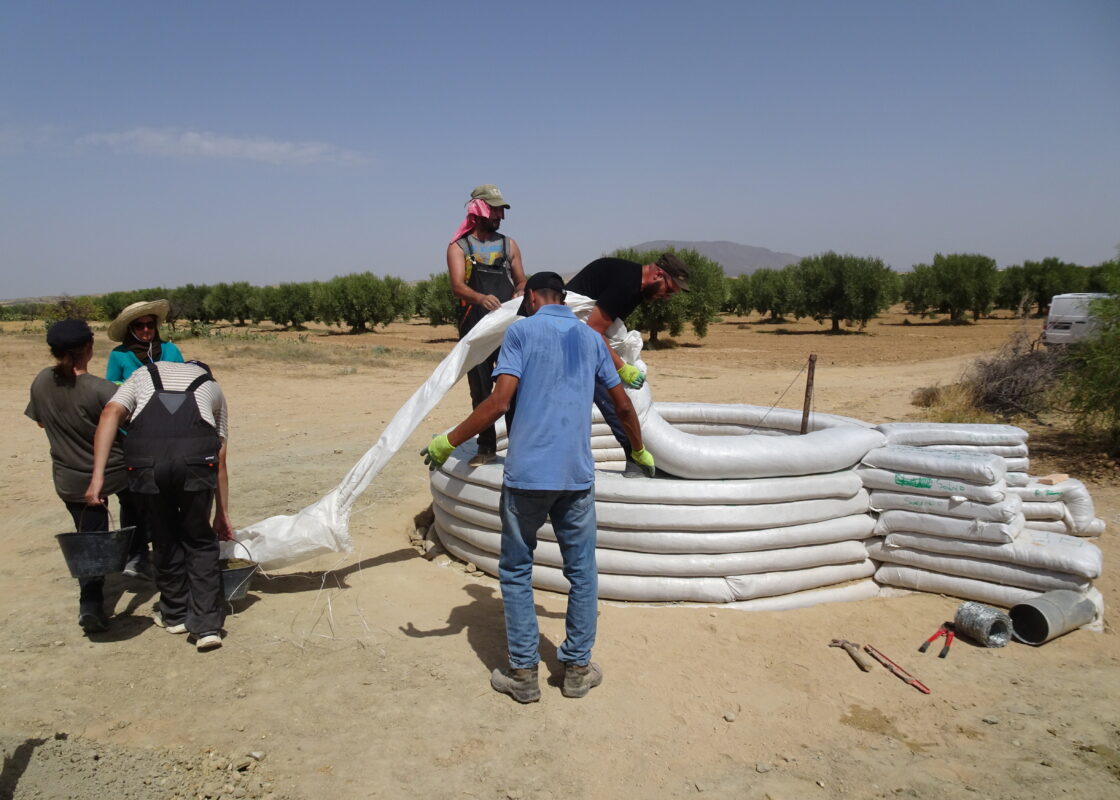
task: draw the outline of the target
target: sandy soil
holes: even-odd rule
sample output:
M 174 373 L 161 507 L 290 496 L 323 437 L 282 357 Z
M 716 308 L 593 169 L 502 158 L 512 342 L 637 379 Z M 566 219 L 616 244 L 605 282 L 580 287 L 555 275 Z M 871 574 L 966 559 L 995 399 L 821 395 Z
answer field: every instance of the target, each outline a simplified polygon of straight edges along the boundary
M 0 542 L 0 739 L 5 751 L 0 797 L 113 797 L 96 773 L 64 766 L 102 748 L 158 777 L 178 764 L 263 754 L 252 796 L 537 798 L 588 797 L 982 797 L 1115 797 L 1120 786 L 1120 645 L 1111 625 L 1102 635 L 1079 631 L 1042 647 L 983 650 L 959 641 L 945 661 L 915 649 L 958 606 L 955 599 L 922 594 L 774 613 L 602 603 L 596 656 L 606 681 L 582 701 L 567 700 L 551 685 L 539 704 L 523 707 L 489 689 L 487 675 L 505 656 L 497 581 L 423 560 L 408 543 L 414 517 L 428 507 L 427 473 L 415 453 L 432 434 L 458 421 L 469 407 L 465 385 L 456 387 L 359 501 L 351 525 L 356 551 L 255 580 L 250 597 L 228 621 L 225 647 L 204 656 L 150 624 L 152 586 L 122 578 L 109 583 L 117 617 L 109 633 L 86 639 L 76 625 L 76 591 L 51 534 L 68 529 L 68 514 L 52 492 L 46 438 L 22 413 L 32 376 L 50 361 L 41 337 L 10 324 L 0 338 L 0 425 L 6 445 L 0 481 L 10 511 Z M 235 525 L 298 510 L 333 487 L 450 347 L 451 329 L 400 323 L 363 336 L 285 333 L 270 342 L 234 330 L 227 339 L 182 341 L 186 354 L 211 362 L 231 401 L 232 505 Z M 908 399 L 914 388 L 953 381 L 972 357 L 995 350 L 1022 325 L 1034 333 L 1038 321 L 987 320 L 970 327 L 906 324 L 896 313 L 873 322 L 863 335 L 823 336 L 814 322 L 766 325 L 736 318 L 714 326 L 708 338 L 680 337 L 677 347 L 646 353 L 657 400 L 801 404 L 800 370 L 810 352 L 818 353 L 816 409 L 878 421 L 921 418 Z M 1100 543 L 1111 566 L 1120 519 L 1119 473 L 1096 459 L 1082 471 L 1053 435 L 1034 473 L 1063 469 L 1086 479 L 1109 529 Z M 864 674 L 840 651 L 826 646 L 834 636 L 873 643 L 933 688 L 926 697 L 880 669 Z M 538 591 L 546 674 L 557 674 L 555 648 L 562 639 L 564 597 Z M 239 786 L 174 779 L 172 788 L 150 781 L 130 797 L 235 796 Z M 1116 609 L 1120 585 L 1112 569 L 1097 584 Z M 95 371 L 104 366 L 107 342 L 99 336 Z

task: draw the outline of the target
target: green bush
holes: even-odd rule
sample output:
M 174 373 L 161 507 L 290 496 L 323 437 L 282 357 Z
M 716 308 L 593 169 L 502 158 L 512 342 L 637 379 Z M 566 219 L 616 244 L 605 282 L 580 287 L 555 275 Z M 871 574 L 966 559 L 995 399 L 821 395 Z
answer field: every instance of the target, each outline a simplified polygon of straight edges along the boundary
M 1089 338 L 1070 350 L 1074 366 L 1068 380 L 1072 407 L 1078 412 L 1082 427 L 1103 431 L 1113 455 L 1120 456 L 1120 279 L 1116 279 L 1108 288 L 1115 292 L 1111 297 L 1095 301 L 1090 306 L 1091 312 L 1096 319 L 1096 328 Z
M 416 289 L 417 305 L 417 312 L 421 315 L 427 317 L 430 325 L 434 326 L 445 325 L 456 325 L 458 320 L 459 304 L 451 289 L 450 278 L 447 272 L 431 274 L 428 280 L 420 282 Z

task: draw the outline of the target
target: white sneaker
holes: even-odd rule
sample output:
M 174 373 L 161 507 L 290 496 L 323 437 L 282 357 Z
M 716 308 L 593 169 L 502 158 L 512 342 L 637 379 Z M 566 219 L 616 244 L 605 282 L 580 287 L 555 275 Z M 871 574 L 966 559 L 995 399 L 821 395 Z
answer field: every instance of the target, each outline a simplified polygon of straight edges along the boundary
M 222 647 L 222 639 L 219 633 L 208 633 L 198 636 L 196 643 L 196 649 L 200 652 L 204 652 Z
M 174 634 L 183 634 L 187 633 L 187 629 L 184 623 L 180 623 L 169 625 L 164 621 L 161 614 L 157 612 L 153 616 L 153 622 L 159 627 L 164 629 L 167 633 Z

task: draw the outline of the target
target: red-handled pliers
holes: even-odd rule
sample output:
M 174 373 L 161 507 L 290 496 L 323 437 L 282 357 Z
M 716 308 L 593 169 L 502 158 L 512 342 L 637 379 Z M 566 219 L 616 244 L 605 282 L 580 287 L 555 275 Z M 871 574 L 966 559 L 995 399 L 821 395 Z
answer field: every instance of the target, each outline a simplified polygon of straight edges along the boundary
M 948 654 L 955 635 L 952 622 L 945 622 L 939 628 L 936 633 L 929 637 L 919 648 L 919 652 L 925 653 L 932 642 L 943 636 L 947 639 L 939 654 L 938 658 L 945 658 Z

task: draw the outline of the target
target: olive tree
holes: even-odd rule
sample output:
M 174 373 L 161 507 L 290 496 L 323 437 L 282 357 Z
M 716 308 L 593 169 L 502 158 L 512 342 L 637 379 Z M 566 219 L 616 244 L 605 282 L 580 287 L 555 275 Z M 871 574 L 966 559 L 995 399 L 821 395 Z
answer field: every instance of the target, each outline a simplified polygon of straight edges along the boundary
M 890 306 L 897 297 L 897 276 L 881 259 L 830 252 L 802 259 L 792 270 L 800 289 L 794 304 L 796 316 L 808 316 L 819 322 L 831 319 L 831 332 L 839 332 L 841 320 L 857 324 L 862 328 L 873 317 Z
M 963 322 L 966 313 L 971 312 L 975 320 L 989 312 L 996 300 L 999 276 L 995 260 L 979 254 L 957 254 L 943 255 L 938 253 L 930 265 L 918 264 L 902 283 L 902 299 L 906 302 L 908 311 L 924 315 L 932 312 L 948 314 L 952 322 Z
M 752 306 L 762 315 L 769 315 L 770 321 L 777 321 L 794 312 L 798 304 L 799 285 L 796 281 L 792 265 L 780 270 L 765 268 L 757 270 L 750 276 L 750 290 Z
M 726 300 L 723 307 L 726 312 L 742 316 L 749 316 L 752 306 L 751 279 L 749 275 L 741 275 L 736 277 L 727 279 L 726 284 Z

